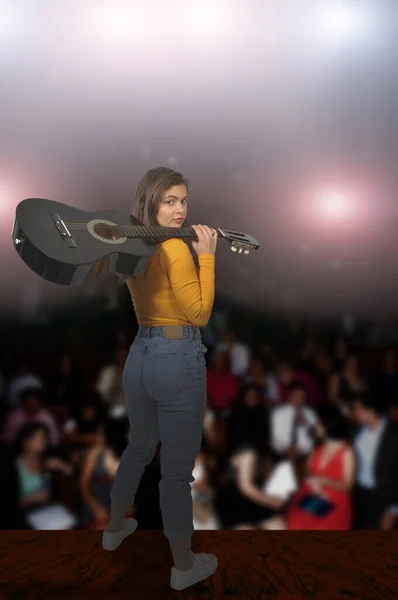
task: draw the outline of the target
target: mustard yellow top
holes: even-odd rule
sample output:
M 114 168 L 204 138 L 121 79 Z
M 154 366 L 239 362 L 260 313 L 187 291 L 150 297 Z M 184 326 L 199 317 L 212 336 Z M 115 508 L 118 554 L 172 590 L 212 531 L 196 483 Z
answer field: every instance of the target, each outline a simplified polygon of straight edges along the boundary
M 204 327 L 208 323 L 213 305 L 215 293 L 215 257 L 212 253 L 198 256 L 199 270 L 196 266 L 189 249 L 182 239 L 172 238 L 160 244 L 155 252 L 148 260 L 145 274 L 141 276 L 128 276 L 126 282 L 129 289 L 139 325 L 146 326 L 159 326 L 179 324 Z

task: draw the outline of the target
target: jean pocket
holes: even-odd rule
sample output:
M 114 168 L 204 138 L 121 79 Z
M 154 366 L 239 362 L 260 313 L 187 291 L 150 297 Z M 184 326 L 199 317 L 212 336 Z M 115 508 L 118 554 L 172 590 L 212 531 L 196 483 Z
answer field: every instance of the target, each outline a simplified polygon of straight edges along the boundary
M 191 350 L 186 350 L 175 352 L 171 352 L 166 350 L 163 352 L 158 352 L 151 356 L 151 374 L 153 383 L 157 391 L 168 395 L 172 395 L 180 393 L 190 387 L 192 382 L 191 355 Z

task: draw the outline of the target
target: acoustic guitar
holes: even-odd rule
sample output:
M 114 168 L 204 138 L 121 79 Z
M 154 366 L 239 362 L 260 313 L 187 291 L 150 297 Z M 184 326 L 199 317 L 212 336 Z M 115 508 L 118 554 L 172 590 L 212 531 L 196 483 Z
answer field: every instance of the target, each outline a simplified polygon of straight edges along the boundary
M 89 282 L 106 273 L 111 273 L 134 276 L 143 275 L 148 259 L 156 250 L 157 244 L 171 238 L 181 238 L 185 240 L 198 240 L 195 231 L 191 228 L 168 228 L 157 226 L 145 226 L 130 214 L 112 210 L 89 212 L 47 199 L 29 198 L 22 201 L 17 205 L 12 237 L 14 247 L 27 266 L 40 277 L 57 284 L 75 286 Z M 247 254 L 259 248 L 257 240 L 246 234 L 228 230 L 217 229 L 218 238 L 230 244 L 231 250 L 239 254 Z

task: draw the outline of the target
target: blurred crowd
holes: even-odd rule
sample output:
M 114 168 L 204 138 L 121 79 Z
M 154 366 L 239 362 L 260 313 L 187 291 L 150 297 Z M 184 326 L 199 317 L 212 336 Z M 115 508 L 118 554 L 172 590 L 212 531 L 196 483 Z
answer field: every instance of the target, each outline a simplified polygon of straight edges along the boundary
M 270 344 L 250 345 L 237 338 L 232 331 L 214 332 L 204 340 L 207 347 L 207 404 L 201 450 L 196 460 L 192 490 L 195 529 L 276 529 L 307 530 L 396 529 L 398 519 L 398 346 L 380 343 L 360 345 L 348 336 L 328 339 L 320 333 L 303 335 L 298 343 L 275 348 Z M 129 440 L 129 424 L 125 412 L 123 385 L 123 369 L 131 341 L 122 335 L 116 335 L 111 360 L 104 360 L 94 346 L 80 355 L 77 348 L 53 354 L 49 363 L 38 368 L 31 355 L 15 356 L 10 369 L 3 368 L 0 406 L 2 529 L 57 528 L 104 529 L 107 523 L 112 483 L 121 455 Z M 128 516 L 136 516 L 141 529 L 162 529 L 158 487 L 160 476 L 160 442 L 155 456 L 146 469 Z M 295 484 L 291 487 L 276 482 L 278 467 L 288 465 Z

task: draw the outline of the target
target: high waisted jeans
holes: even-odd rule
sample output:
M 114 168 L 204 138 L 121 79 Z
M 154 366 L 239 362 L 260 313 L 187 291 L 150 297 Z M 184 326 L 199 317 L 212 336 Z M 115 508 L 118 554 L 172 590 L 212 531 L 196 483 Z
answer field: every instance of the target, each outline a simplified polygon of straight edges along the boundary
M 127 413 L 130 424 L 129 444 L 122 454 L 110 496 L 130 504 L 134 503 L 135 495 L 145 468 L 152 461 L 160 438 L 161 479 L 159 483 L 160 503 L 164 533 L 170 539 L 188 538 L 194 532 L 191 484 L 195 480 L 192 474 L 201 445 L 206 402 L 206 366 L 204 354 L 208 351 L 201 341 L 201 335 L 198 327 L 184 326 L 182 339 L 163 339 L 163 327 L 146 327 L 140 326 L 127 358 L 124 371 L 124 385 Z

